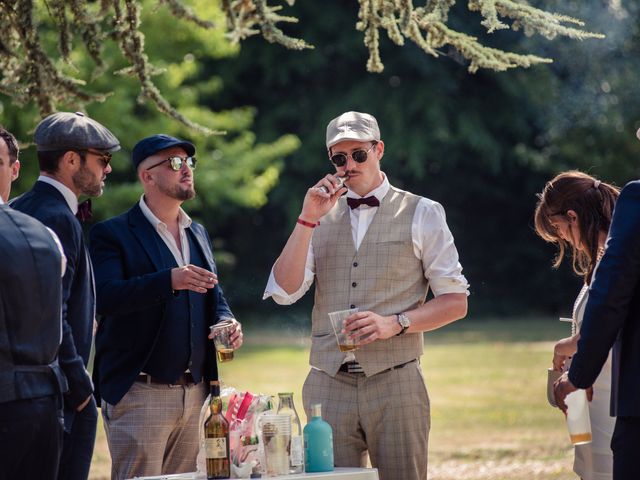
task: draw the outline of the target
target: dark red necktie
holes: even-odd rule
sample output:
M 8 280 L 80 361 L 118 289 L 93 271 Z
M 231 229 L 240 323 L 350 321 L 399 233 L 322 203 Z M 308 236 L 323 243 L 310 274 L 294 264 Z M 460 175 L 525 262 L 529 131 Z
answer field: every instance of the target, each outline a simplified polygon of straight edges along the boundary
M 347 202 L 350 208 L 354 209 L 358 207 L 363 204 L 372 207 L 378 207 L 380 204 L 379 200 L 374 196 L 371 196 L 359 199 L 355 198 L 347 197 Z
M 78 205 L 78 210 L 76 214 L 76 217 L 79 221 L 84 222 L 88 221 L 92 219 L 92 215 L 91 200 L 87 199 Z

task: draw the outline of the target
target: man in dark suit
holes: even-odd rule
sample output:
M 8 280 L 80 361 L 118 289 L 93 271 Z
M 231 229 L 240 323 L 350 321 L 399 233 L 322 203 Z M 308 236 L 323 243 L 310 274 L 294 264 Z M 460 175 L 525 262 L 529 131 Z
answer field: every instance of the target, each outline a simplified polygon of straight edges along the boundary
M 633 181 L 624 187 L 616 204 L 604 255 L 596 271 L 590 289 L 577 349 L 569 370 L 555 383 L 555 396 L 559 407 L 566 412 L 565 396 L 579 388 L 586 389 L 593 384 L 607 358 L 609 350 L 613 347 L 611 406 L 611 415 L 617 417 L 611 447 L 614 455 L 613 480 L 634 480 L 638 478 L 638 464 L 637 455 L 640 442 L 640 181 Z
M 230 309 L 218 283 L 210 239 L 205 229 L 191 220 L 181 207 L 183 202 L 195 196 L 193 177 L 195 147 L 190 143 L 165 135 L 155 135 L 142 140 L 133 148 L 132 161 L 145 191 L 139 202 L 122 215 L 96 225 L 90 232 L 90 250 L 96 273 L 97 309 L 101 316 L 96 336 L 96 356 L 94 366 L 94 382 L 101 399 L 102 413 L 112 460 L 112 478 L 117 479 L 194 471 L 196 467 L 199 413 L 208 392 L 208 382 L 217 379 L 215 352 L 207 334 L 210 325 L 224 319 L 233 319 L 233 348 L 242 345 L 242 332 Z
M 11 133 L 0 127 L 0 442 L 0 480 L 37 479 L 52 480 L 56 478 L 62 443 L 63 422 L 62 415 L 62 392 L 66 390 L 66 380 L 56 360 L 61 339 L 61 278 L 64 264 L 60 246 L 56 244 L 53 234 L 41 223 L 26 215 L 13 210 L 5 204 L 10 192 L 11 183 L 18 175 L 19 167 L 17 142 Z
M 111 153 L 120 148 L 117 138 L 102 125 L 79 112 L 73 113 L 60 112 L 49 116 L 40 122 L 34 135 L 41 175 L 31 190 L 12 201 L 10 206 L 39 220 L 54 231 L 61 240 L 67 261 L 67 269 L 63 279 L 63 338 L 59 356 L 60 363 L 69 384 L 69 391 L 64 398 L 65 428 L 63 452 L 61 457 L 59 479 L 81 480 L 88 478 L 94 445 L 97 422 L 97 409 L 92 395 L 93 387 L 90 376 L 86 369 L 91 347 L 95 315 L 95 297 L 92 267 L 79 222 L 75 215 L 78 210 L 79 195 L 98 196 L 102 194 L 105 176 L 111 171 Z

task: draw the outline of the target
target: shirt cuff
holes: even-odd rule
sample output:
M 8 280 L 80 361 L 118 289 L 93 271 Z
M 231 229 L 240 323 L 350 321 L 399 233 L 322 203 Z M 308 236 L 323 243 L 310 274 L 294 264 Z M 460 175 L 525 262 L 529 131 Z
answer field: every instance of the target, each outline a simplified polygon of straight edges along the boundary
M 290 305 L 296 302 L 306 291 L 304 282 L 299 289 L 291 294 L 288 294 L 276 281 L 272 270 L 266 287 L 263 296 L 263 301 L 270 297 L 277 303 L 281 305 Z
M 469 285 L 464 276 L 460 277 L 429 279 L 429 285 L 435 297 L 436 296 L 454 293 L 463 293 L 469 296 Z

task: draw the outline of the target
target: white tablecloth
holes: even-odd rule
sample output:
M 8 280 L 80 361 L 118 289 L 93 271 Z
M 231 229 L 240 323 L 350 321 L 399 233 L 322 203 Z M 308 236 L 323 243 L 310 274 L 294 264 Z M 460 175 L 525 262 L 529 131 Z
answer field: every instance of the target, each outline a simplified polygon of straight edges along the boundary
M 377 469 L 349 468 L 336 468 L 333 472 L 309 473 L 271 477 L 262 477 L 263 479 L 268 478 L 271 480 L 295 480 L 299 479 L 312 480 L 318 479 L 323 480 L 379 480 Z M 186 473 L 182 474 L 165 475 L 145 477 L 134 477 L 140 480 L 206 480 L 206 476 L 199 476 L 195 473 Z

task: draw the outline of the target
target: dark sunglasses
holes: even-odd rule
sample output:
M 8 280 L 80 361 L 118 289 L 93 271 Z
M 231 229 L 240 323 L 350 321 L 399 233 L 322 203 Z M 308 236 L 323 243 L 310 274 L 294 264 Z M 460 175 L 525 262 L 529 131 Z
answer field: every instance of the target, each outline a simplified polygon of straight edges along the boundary
M 112 153 L 98 150 L 90 149 L 83 149 L 85 150 L 80 150 L 79 152 L 85 155 L 88 153 L 98 156 L 103 164 L 105 169 L 108 166 L 112 159 Z
M 169 166 L 172 170 L 176 171 L 180 171 L 185 162 L 191 170 L 194 170 L 196 166 L 197 160 L 195 156 L 179 157 L 181 156 L 171 156 L 164 160 L 147 168 L 149 170 L 158 166 L 164 163 L 169 162 Z
M 343 167 L 346 163 L 349 156 L 357 163 L 363 163 L 367 160 L 369 152 L 377 145 L 377 142 L 373 142 L 371 146 L 367 150 L 363 149 L 359 149 L 352 152 L 351 154 L 339 153 L 330 156 L 330 161 L 337 167 Z

